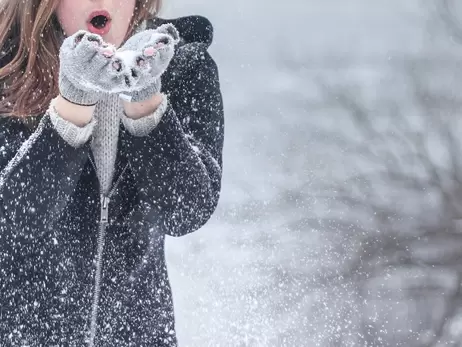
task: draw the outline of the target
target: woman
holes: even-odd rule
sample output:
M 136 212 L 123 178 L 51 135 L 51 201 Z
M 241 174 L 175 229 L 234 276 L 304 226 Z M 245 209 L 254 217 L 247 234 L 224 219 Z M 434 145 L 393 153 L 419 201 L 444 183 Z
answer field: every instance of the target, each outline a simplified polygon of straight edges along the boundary
M 217 67 L 207 50 L 212 38 L 212 25 L 203 17 L 185 17 L 169 21 L 154 17 L 160 6 L 156 0 L 75 1 L 71 0 L 0 0 L 0 115 L 0 342 L 1 346 L 177 346 L 172 298 L 164 256 L 164 235 L 181 236 L 196 230 L 208 221 L 218 202 L 221 182 L 224 121 Z

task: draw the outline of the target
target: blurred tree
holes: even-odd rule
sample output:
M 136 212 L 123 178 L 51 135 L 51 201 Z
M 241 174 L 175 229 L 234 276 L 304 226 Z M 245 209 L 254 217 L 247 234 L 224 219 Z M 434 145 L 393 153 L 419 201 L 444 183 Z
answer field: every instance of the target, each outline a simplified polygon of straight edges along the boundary
M 400 100 L 382 96 L 370 102 L 357 93 L 358 88 L 321 84 L 328 106 L 335 105 L 347 114 L 349 125 L 344 131 L 322 131 L 318 133 L 318 141 L 341 152 L 350 173 L 349 177 L 324 186 L 324 193 L 319 196 L 329 204 L 328 212 L 319 220 L 314 220 L 308 225 L 325 231 L 331 241 L 331 253 L 323 257 L 327 263 L 335 263 L 337 268 L 322 272 L 316 282 L 319 287 L 331 292 L 319 306 L 332 306 L 318 312 L 329 321 L 323 346 L 424 347 L 462 346 L 462 117 L 458 116 L 462 108 L 461 86 L 462 76 L 459 62 L 447 58 L 443 67 L 440 61 L 418 57 L 410 61 L 402 61 L 399 70 L 406 86 L 406 99 Z M 462 43 L 461 5 L 451 0 L 441 0 L 437 5 L 439 18 L 453 38 Z
M 452 35 L 453 39 L 458 42 L 462 44 L 462 5 L 460 1 L 454 0 L 441 0 L 435 3 L 435 4 L 443 23 L 447 29 L 449 34 Z

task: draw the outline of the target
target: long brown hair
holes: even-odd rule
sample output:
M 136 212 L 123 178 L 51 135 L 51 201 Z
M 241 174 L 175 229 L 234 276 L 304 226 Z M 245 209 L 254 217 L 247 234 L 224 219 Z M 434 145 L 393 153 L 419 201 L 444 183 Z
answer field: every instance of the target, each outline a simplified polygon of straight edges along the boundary
M 58 5 L 60 0 L 24 0 L 20 1 L 6 0 L 0 0 L 0 60 L 7 60 L 6 66 L 0 67 L 0 115 L 20 117 L 35 116 L 43 114 L 46 110 L 52 98 L 58 95 L 59 51 L 62 41 L 62 30 L 55 14 Z M 135 10 L 125 40 L 139 23 L 151 17 L 160 10 L 160 0 L 137 0 Z

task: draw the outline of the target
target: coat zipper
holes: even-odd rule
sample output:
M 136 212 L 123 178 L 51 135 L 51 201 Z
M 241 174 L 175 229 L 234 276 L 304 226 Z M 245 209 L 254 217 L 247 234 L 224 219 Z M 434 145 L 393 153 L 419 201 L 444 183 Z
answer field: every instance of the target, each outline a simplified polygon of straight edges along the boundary
M 101 207 L 100 211 L 99 232 L 97 240 L 98 245 L 97 248 L 97 258 L 95 280 L 95 286 L 91 313 L 90 334 L 88 347 L 94 347 L 97 325 L 97 318 L 101 284 L 103 255 L 105 240 L 106 228 L 109 223 L 109 206 L 110 200 L 117 188 L 129 164 L 127 164 L 121 173 L 107 196 L 103 192 L 100 185 L 100 199 Z M 97 174 L 97 168 L 90 155 L 89 157 L 92 165 Z

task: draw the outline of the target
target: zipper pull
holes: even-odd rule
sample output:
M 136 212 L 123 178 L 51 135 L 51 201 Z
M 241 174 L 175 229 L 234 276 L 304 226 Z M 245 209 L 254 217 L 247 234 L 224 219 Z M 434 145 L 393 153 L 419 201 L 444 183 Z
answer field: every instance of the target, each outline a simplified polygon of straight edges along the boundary
M 102 195 L 101 196 L 101 222 L 104 223 L 108 223 L 109 207 L 110 198 L 106 196 Z

